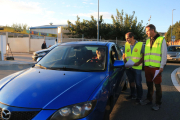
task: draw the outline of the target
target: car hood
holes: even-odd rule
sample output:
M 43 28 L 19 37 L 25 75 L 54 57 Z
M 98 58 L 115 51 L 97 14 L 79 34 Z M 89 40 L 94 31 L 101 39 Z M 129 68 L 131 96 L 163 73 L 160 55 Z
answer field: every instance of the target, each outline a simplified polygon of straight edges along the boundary
M 11 106 L 21 107 L 32 108 L 53 109 L 58 109 L 65 106 L 74 104 L 82 102 L 88 101 L 88 99 L 92 93 L 102 80 L 106 77 L 105 72 L 83 72 L 67 71 L 63 71 L 51 70 L 34 68 L 30 68 L 24 72 L 19 73 L 16 77 L 11 79 L 12 80 L 7 79 L 8 83 L 4 84 L 6 82 L 3 78 L 3 82 L 4 86 L 0 85 L 0 102 Z

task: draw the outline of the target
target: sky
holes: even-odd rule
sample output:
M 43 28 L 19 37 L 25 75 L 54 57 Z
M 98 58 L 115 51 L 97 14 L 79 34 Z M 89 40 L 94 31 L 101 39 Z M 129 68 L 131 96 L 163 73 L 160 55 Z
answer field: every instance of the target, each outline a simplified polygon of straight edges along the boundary
M 98 0 L 0 0 L 0 26 L 4 26 L 9 25 L 10 27 L 13 23 L 22 24 L 26 24 L 30 27 L 40 26 L 45 25 L 49 25 L 49 23 L 53 23 L 53 25 L 67 25 L 67 19 L 73 23 L 77 20 L 77 14 L 80 18 L 80 21 L 86 20 L 90 20 L 92 14 L 97 21 L 98 15 Z M 117 8 L 121 12 L 122 8 L 125 14 L 133 15 L 132 14 L 134 10 L 137 18 L 138 23 L 139 22 L 143 21 L 143 25 L 145 26 L 149 23 L 148 19 L 149 19 L 151 15 L 150 24 L 154 24 L 158 32 L 166 32 L 171 24 L 172 26 L 172 14 L 173 16 L 173 24 L 180 21 L 180 0 L 149 0 L 151 1 L 145 0 L 99 0 L 99 15 L 103 15 L 103 19 L 105 23 L 112 23 L 111 15 L 116 16 L 117 12 L 116 11 Z

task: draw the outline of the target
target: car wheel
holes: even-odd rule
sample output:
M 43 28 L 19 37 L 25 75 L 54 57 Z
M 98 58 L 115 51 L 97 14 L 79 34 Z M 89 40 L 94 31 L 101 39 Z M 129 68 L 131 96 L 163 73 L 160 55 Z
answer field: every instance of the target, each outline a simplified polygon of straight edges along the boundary
M 110 114 L 112 110 L 113 106 L 113 98 L 110 98 L 107 102 L 105 109 L 104 117 L 103 120 L 109 120 L 110 118 Z

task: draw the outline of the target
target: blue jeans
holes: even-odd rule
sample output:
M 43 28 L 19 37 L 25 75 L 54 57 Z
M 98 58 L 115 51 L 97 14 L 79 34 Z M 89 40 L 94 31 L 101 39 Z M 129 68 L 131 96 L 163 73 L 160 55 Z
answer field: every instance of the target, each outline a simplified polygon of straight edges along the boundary
M 136 96 L 136 91 L 137 89 L 137 99 L 142 99 L 143 92 L 142 85 L 142 81 L 141 70 L 134 69 L 132 68 L 128 68 L 130 69 L 126 69 L 126 73 L 130 84 L 131 94 L 132 96 Z M 136 89 L 135 87 L 135 86 L 132 86 L 131 83 L 135 83 L 136 85 Z

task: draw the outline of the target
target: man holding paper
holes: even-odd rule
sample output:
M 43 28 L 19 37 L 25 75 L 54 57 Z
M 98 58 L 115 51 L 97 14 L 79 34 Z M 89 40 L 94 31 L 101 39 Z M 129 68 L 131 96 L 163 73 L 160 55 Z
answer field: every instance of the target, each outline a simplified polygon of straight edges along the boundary
M 131 92 L 130 96 L 127 97 L 127 99 L 136 99 L 136 102 L 139 104 L 141 101 L 143 92 L 142 87 L 142 78 L 141 74 L 142 68 L 142 64 L 144 57 L 144 47 L 142 42 L 138 42 L 138 41 L 134 39 L 134 34 L 131 32 L 127 32 L 125 36 L 127 42 L 125 43 L 125 47 L 123 49 L 123 58 L 125 63 L 126 63 L 125 65 L 127 69 L 126 70 L 127 78 L 128 76 Z M 136 91 L 137 88 L 137 93 Z
M 151 38 L 146 41 L 145 50 L 144 60 L 145 66 L 144 68 L 145 72 L 146 82 L 148 89 L 147 98 L 143 101 L 140 103 L 143 105 L 150 104 L 152 103 L 154 90 L 153 89 L 153 82 L 155 83 L 156 93 L 156 104 L 151 108 L 154 110 L 159 110 L 161 103 L 162 94 L 161 83 L 162 81 L 161 74 L 166 63 L 167 59 L 167 49 L 166 40 L 161 36 L 157 33 L 155 32 L 156 30 L 155 26 L 152 24 L 148 24 L 150 25 L 146 26 L 146 34 Z

